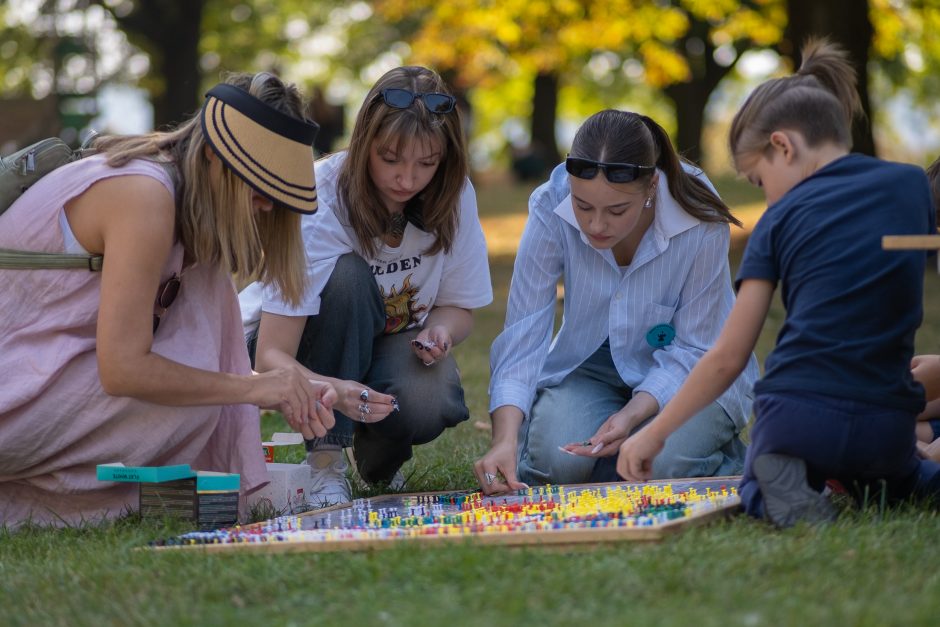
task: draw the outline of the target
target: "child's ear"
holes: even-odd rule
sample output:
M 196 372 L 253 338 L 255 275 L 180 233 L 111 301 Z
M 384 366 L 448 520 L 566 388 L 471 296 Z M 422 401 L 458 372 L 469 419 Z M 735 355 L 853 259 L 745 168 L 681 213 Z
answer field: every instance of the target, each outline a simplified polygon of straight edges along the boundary
M 207 144 L 204 147 L 204 155 L 207 161 L 211 162 L 210 163 L 216 159 L 216 155 L 212 148 Z
M 773 149 L 775 154 L 780 154 L 786 163 L 792 162 L 796 156 L 796 150 L 795 145 L 791 138 L 786 132 L 777 130 L 771 133 L 770 138 L 770 144 Z

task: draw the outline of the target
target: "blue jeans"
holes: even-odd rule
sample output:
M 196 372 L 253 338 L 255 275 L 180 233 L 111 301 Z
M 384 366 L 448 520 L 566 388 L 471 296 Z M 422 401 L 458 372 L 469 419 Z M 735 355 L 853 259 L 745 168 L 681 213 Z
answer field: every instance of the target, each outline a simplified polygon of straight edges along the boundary
M 400 409 L 379 422 L 363 424 L 335 411 L 336 424 L 325 437 L 307 442 L 308 450 L 320 443 L 352 447 L 360 475 L 368 482 L 389 481 L 401 465 L 412 457 L 412 446 L 432 441 L 448 427 L 452 427 L 470 418 L 456 362 L 450 355 L 429 368 L 423 365 L 410 347 L 420 329 L 385 335 L 385 306 L 368 264 L 358 255 L 350 253 L 340 257 L 321 295 L 320 314 L 308 318 L 300 343 L 297 356 L 299 362 L 316 373 L 340 379 L 357 381 L 377 391 L 396 396 Z
M 763 500 L 751 465 L 757 456 L 768 453 L 781 454 L 803 459 L 807 467 L 807 478 L 811 487 L 822 492 L 826 479 L 836 479 L 857 496 L 869 488 L 886 490 L 886 498 L 893 502 L 911 496 L 934 498 L 940 495 L 940 464 L 920 459 L 916 451 L 915 425 L 916 417 L 913 413 L 851 400 L 807 393 L 763 394 L 755 399 L 755 422 L 751 430 L 744 475 L 740 490 L 745 511 L 754 517 L 763 517 Z
M 621 379 L 611 358 L 609 344 L 605 344 L 557 386 L 541 389 L 529 415 L 521 426 L 518 467 L 519 479 L 527 484 L 559 484 L 616 481 L 616 455 L 599 459 L 569 455 L 559 450 L 559 446 L 589 439 L 611 415 L 623 408 L 632 396 L 632 391 Z M 720 476 L 740 474 L 743 468 L 745 445 L 740 441 L 734 422 L 720 405 L 713 403 L 695 416 L 668 438 L 663 450 L 653 463 L 653 477 L 659 479 L 685 477 Z M 634 432 L 649 422 L 651 418 L 635 428 Z

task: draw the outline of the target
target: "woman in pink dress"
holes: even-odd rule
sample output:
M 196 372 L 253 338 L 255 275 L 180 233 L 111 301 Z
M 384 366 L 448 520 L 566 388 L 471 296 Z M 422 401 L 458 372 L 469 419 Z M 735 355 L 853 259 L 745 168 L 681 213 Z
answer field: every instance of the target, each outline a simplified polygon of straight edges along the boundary
M 16 526 L 24 522 L 71 524 L 116 516 L 136 506 L 136 485 L 96 481 L 97 464 L 115 462 L 138 466 L 189 464 L 198 469 L 240 473 L 242 490 L 249 493 L 267 480 L 260 444 L 259 406 L 279 408 L 293 427 L 308 437 L 321 436 L 335 423 L 331 409 L 336 393 L 328 384 L 310 381 L 299 368 L 282 368 L 256 376 L 250 370 L 233 283 L 260 277 L 298 302 L 302 293 L 304 257 L 299 214 L 317 210 L 311 146 L 318 126 L 305 120 L 300 92 L 271 74 L 236 75 L 209 91 L 200 113 L 174 130 L 139 136 L 105 137 L 96 141 L 97 154 L 52 171 L 28 190 L 0 218 L 0 248 L 47 252 L 104 255 L 102 272 L 73 269 L 0 270 L 0 369 L 4 377 L 0 403 L 0 525 Z

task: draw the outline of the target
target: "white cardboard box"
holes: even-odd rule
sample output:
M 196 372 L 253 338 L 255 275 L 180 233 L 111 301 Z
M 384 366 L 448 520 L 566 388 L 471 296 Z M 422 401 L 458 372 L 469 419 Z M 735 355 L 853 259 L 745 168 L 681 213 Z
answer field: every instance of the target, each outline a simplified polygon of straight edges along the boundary
M 273 509 L 276 515 L 282 515 L 302 512 L 308 510 L 307 495 L 311 479 L 311 468 L 306 464 L 272 463 L 265 463 L 271 482 L 248 497 L 249 508 L 262 507 L 269 507 Z

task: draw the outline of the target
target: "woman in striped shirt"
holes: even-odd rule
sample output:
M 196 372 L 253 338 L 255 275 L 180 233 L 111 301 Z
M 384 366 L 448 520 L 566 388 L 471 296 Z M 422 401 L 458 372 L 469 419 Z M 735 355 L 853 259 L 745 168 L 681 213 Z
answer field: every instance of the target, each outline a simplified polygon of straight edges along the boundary
M 495 493 L 522 488 L 527 483 L 572 483 L 615 480 L 616 455 L 621 441 L 650 421 L 673 396 L 699 358 L 713 344 L 734 301 L 728 262 L 730 223 L 738 224 L 700 169 L 680 160 L 664 130 L 650 118 L 630 112 L 607 110 L 591 116 L 578 131 L 569 156 L 529 198 L 529 216 L 516 258 L 504 329 L 492 346 L 490 398 L 494 435 L 491 448 L 474 466 L 484 492 Z M 656 462 L 653 475 L 660 478 L 736 474 L 742 470 L 745 447 L 738 438 L 750 415 L 751 386 L 758 373 L 753 355 L 746 369 L 729 390 L 676 433 Z M 553 337 L 558 281 L 564 281 L 564 312 L 561 326 Z

